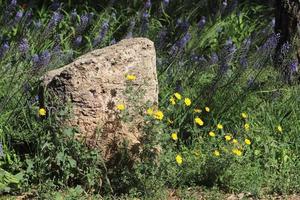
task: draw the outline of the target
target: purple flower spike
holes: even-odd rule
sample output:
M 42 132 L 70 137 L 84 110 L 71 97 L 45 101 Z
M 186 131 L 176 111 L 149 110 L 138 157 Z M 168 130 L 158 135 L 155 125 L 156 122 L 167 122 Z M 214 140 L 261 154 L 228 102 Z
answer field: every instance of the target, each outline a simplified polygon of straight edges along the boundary
M 149 9 L 151 6 L 151 0 L 147 0 L 145 4 L 145 9 Z
M 78 46 L 82 43 L 82 36 L 80 35 L 76 37 L 74 43 L 77 47 Z
M 15 18 L 15 22 L 19 22 L 23 16 L 23 10 L 22 12 L 21 10 L 17 12 Z
M 290 65 L 290 70 L 292 74 L 298 72 L 298 59 L 297 61 L 296 59 L 292 61 Z
M 201 29 L 203 29 L 206 23 L 206 17 L 204 16 L 203 15 L 198 23 L 198 27 Z
M 6 42 L 1 46 L 0 51 L 0 58 L 4 56 L 5 54 L 9 49 L 10 48 L 8 43 Z
M 47 50 L 45 50 L 45 51 L 41 53 L 40 57 L 39 64 L 41 67 L 47 66 L 50 62 L 51 56 L 50 52 Z
M 0 141 L 0 157 L 4 156 L 2 143 Z
M 95 46 L 99 44 L 100 42 L 101 44 L 101 42 L 105 36 L 108 30 L 109 26 L 109 25 L 108 21 L 104 21 L 102 25 L 102 27 L 99 35 L 97 35 L 99 36 L 95 38 L 93 42 L 93 46 Z
M 21 54 L 26 54 L 28 52 L 29 48 L 29 44 L 27 40 L 28 39 L 23 38 L 25 39 L 22 39 L 19 45 L 19 50 Z

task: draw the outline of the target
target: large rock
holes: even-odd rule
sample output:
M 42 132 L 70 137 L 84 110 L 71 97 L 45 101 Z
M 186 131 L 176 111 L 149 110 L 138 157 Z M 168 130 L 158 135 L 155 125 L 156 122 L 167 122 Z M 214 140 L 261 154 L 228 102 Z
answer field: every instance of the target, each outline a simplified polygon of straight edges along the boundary
M 126 104 L 126 111 L 135 112 L 133 108 L 146 102 L 157 103 L 158 99 L 158 86 L 156 70 L 156 56 L 153 42 L 144 38 L 137 38 L 123 40 L 116 44 L 102 49 L 98 49 L 88 53 L 80 57 L 75 61 L 61 68 L 48 72 L 43 79 L 44 88 L 49 92 L 51 98 L 59 100 L 65 104 L 71 102 L 72 113 L 71 118 L 64 122 L 65 124 L 79 128 L 80 132 L 77 136 L 85 139 L 89 145 L 98 146 L 102 151 L 105 159 L 109 159 L 114 153 L 116 147 L 126 139 L 131 147 L 139 143 L 139 139 L 140 133 L 138 129 L 141 122 L 139 113 L 136 113 L 137 117 L 131 122 L 122 123 L 118 116 L 120 112 L 116 110 L 116 105 L 122 103 Z M 137 77 L 132 83 L 135 93 L 130 95 L 136 95 L 136 91 L 145 91 L 144 98 L 140 98 L 134 102 L 128 102 L 128 98 L 124 93 L 129 81 L 125 79 L 127 74 L 133 74 Z

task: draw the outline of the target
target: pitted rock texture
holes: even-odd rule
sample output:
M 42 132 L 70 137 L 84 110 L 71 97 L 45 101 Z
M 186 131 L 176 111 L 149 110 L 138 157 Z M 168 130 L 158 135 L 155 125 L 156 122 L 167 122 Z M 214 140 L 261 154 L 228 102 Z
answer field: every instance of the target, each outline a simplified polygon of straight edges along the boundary
M 78 127 L 80 131 L 77 137 L 86 139 L 88 145 L 97 146 L 102 150 L 104 159 L 109 159 L 114 153 L 115 148 L 126 139 L 132 147 L 139 143 L 139 137 L 140 133 L 138 129 L 142 122 L 140 115 L 136 113 L 137 117 L 132 122 L 124 123 L 118 118 L 119 111 L 116 111 L 116 105 L 122 103 L 126 104 L 126 110 L 133 110 L 136 106 L 144 104 L 148 102 L 155 104 L 158 102 L 158 86 L 156 70 L 156 56 L 153 42 L 144 38 L 136 38 L 132 39 L 125 39 L 114 45 L 100 49 L 95 50 L 80 57 L 75 61 L 61 68 L 48 72 L 43 78 L 43 83 L 44 87 L 49 93 L 51 98 L 59 99 L 64 104 L 70 101 L 72 110 L 72 117 L 63 123 L 68 125 Z M 145 90 L 144 98 L 139 99 L 133 103 L 129 103 L 124 92 L 128 83 L 126 79 L 126 74 L 132 74 L 136 76 L 136 80 L 132 81 L 133 88 L 135 92 Z

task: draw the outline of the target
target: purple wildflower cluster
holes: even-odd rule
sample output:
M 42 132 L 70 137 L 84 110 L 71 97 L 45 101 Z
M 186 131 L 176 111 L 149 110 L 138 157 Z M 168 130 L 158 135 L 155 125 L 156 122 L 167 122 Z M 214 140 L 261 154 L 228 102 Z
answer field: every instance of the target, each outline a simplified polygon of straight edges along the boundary
M 51 52 L 50 54 L 49 50 L 47 50 L 43 51 L 41 54 L 37 55 L 39 54 L 34 54 L 32 57 L 33 67 L 36 68 L 40 69 L 41 68 L 46 66 L 50 63 L 51 57 Z
M 101 42 L 104 38 L 109 28 L 109 24 L 108 21 L 104 21 L 101 28 L 99 35 L 95 38 L 93 42 L 93 46 L 96 46 L 101 43 Z

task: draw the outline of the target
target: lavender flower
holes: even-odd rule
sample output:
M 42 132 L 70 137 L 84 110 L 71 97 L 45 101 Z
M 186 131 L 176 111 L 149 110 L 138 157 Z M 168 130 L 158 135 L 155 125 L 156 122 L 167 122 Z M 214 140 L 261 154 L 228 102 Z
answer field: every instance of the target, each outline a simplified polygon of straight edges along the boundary
M 158 36 L 158 48 L 163 48 L 163 45 L 164 47 L 166 40 L 165 42 L 167 34 L 167 33 L 166 29 L 162 29 L 164 30 L 159 31 Z
M 290 42 L 287 42 L 283 44 L 280 50 L 281 54 L 284 56 L 286 56 L 288 54 L 291 47 L 292 46 L 288 43 Z
M 10 6 L 16 6 L 17 5 L 17 1 L 15 0 L 13 0 L 10 2 Z
M 77 27 L 77 32 L 80 33 L 81 33 L 88 27 L 89 23 L 89 18 L 87 14 L 86 15 L 82 15 L 80 18 L 80 23 Z
M 219 59 L 217 53 L 213 52 L 210 57 L 211 62 L 212 64 L 216 64 L 217 63 Z
M 113 38 L 110 43 L 110 45 L 112 45 L 116 44 L 116 42 L 115 38 Z
M 1 46 L 0 51 L 0 58 L 2 58 L 9 49 L 10 48 L 8 43 L 6 42 Z
M 39 63 L 39 59 L 40 61 L 38 54 L 35 54 L 33 55 L 31 60 L 32 60 L 34 66 L 37 66 Z
M 3 146 L 1 142 L 0 143 L 0 155 L 1 157 L 4 156 L 3 150 Z
M 53 14 L 48 24 L 46 31 L 47 32 L 51 31 L 51 30 L 57 26 L 62 19 L 63 17 L 63 15 L 58 12 L 53 12 Z
M 149 19 L 150 15 L 146 12 L 144 12 L 142 16 L 142 20 L 141 31 L 142 34 L 146 33 L 148 30 Z
M 47 50 L 46 50 L 42 52 L 39 59 L 39 65 L 42 67 L 46 66 L 50 63 L 51 55 L 49 51 Z
M 206 23 L 206 17 L 204 16 L 202 16 L 200 20 L 197 25 L 199 25 L 197 26 L 201 29 L 203 29 Z
M 174 44 L 171 48 L 170 54 L 175 54 L 183 50 L 188 42 L 191 38 L 191 35 L 187 32 L 181 39 Z
M 102 27 L 99 35 L 97 35 L 99 36 L 95 38 L 93 42 L 93 46 L 96 46 L 97 45 L 102 41 L 106 34 L 108 30 L 109 26 L 109 25 L 108 21 L 104 21 L 102 25 Z
M 80 35 L 76 37 L 74 43 L 76 46 L 80 46 L 80 45 L 82 42 L 82 36 Z
M 169 0 L 163 0 L 163 5 L 166 6 L 169 4 Z
M 147 0 L 145 4 L 144 8 L 147 9 L 151 8 L 151 0 Z
M 15 22 L 16 23 L 17 23 L 22 19 L 23 15 L 23 10 L 22 12 L 21 10 L 17 12 L 14 20 Z
M 294 60 L 292 60 L 290 64 L 290 68 L 291 74 L 293 74 L 297 72 L 298 72 L 298 60 L 296 59 Z
M 188 21 L 186 20 L 182 21 L 181 19 L 178 19 L 176 23 L 177 28 L 178 27 L 184 32 L 188 31 L 190 25 Z
M 223 9 L 227 7 L 228 3 L 227 4 L 227 0 L 224 0 L 222 3 Z
M 53 11 L 54 11 L 58 10 L 61 6 L 61 3 L 56 1 L 52 3 L 49 8 Z
M 127 34 L 125 38 L 128 38 L 126 39 L 131 38 L 132 38 L 133 32 L 135 26 L 135 22 L 133 19 L 130 23 L 130 25 L 128 29 Z
M 26 54 L 28 52 L 29 48 L 29 44 L 27 40 L 28 39 L 23 38 L 25 39 L 22 39 L 19 45 L 19 50 L 21 54 Z

